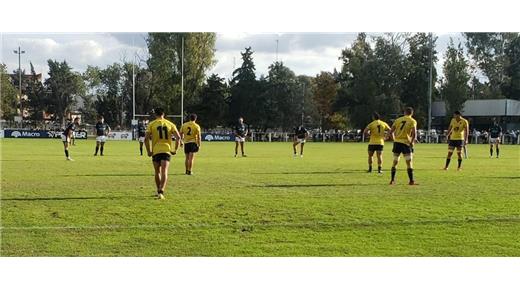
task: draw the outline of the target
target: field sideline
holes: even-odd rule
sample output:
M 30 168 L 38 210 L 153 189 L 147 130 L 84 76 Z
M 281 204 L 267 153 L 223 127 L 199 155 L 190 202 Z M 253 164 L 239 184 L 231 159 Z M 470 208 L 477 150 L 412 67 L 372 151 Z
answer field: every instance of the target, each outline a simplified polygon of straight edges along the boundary
M 442 171 L 447 151 L 447 144 L 417 144 L 415 159 L 415 177 L 420 186 L 408 187 L 404 160 L 399 164 L 396 186 L 388 186 L 391 158 L 391 142 L 385 146 L 384 176 L 366 173 L 366 144 L 340 143 L 307 143 L 304 158 L 293 158 L 291 145 L 287 143 L 247 143 L 246 148 L 247 158 L 233 158 L 234 143 L 204 143 L 196 160 L 193 176 L 184 176 L 184 154 L 173 157 L 166 200 L 154 200 L 153 170 L 149 158 L 138 156 L 138 142 L 114 141 L 107 143 L 104 157 L 93 157 L 94 140 L 79 141 L 70 150 L 75 162 L 66 162 L 60 140 L 1 139 L 1 217 L 0 256 L 520 256 L 520 146 L 502 145 L 500 159 L 489 159 L 488 145 L 469 145 L 470 159 L 464 160 L 462 172 L 456 172 L 456 158 L 448 172 Z

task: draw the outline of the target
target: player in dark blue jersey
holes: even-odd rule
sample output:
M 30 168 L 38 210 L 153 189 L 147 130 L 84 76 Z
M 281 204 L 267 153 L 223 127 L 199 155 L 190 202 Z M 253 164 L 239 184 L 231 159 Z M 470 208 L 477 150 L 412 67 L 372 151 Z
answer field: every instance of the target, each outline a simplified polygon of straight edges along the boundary
M 66 158 L 66 160 L 70 161 L 74 160 L 70 158 L 69 151 L 69 147 L 71 142 L 71 138 L 73 137 L 74 132 L 76 129 L 80 124 L 80 119 L 81 118 L 77 117 L 73 120 L 73 122 L 68 124 L 64 131 L 62 132 L 61 137 L 64 146 L 64 150 Z
M 138 137 L 140 154 L 142 157 L 143 153 L 143 147 L 145 139 L 146 132 L 146 128 L 147 124 L 146 125 L 146 120 L 140 120 L 138 123 L 137 129 L 137 133 Z
M 301 145 L 300 152 L 300 157 L 303 157 L 304 147 L 304 145 L 308 137 L 308 132 L 305 127 L 302 125 L 294 129 L 295 131 L 294 136 L 293 149 L 294 155 L 292 156 L 296 157 L 297 155 L 297 145 L 299 144 Z
M 104 117 L 100 114 L 97 119 L 98 122 L 97 122 L 95 126 L 96 136 L 96 145 L 95 152 L 94 156 L 97 156 L 98 152 L 99 150 L 102 157 L 104 153 L 104 145 L 111 130 L 109 125 L 104 122 Z
M 236 158 L 238 154 L 238 150 L 239 144 L 241 149 L 242 157 L 247 157 L 247 156 L 244 151 L 244 145 L 245 141 L 248 131 L 246 126 L 242 117 L 240 117 L 237 124 L 234 129 L 235 139 L 235 156 Z
M 493 147 L 495 144 L 496 150 L 496 158 L 499 158 L 499 145 L 501 140 L 502 134 L 502 128 L 501 128 L 496 120 L 494 120 L 492 125 L 489 129 L 489 134 L 490 154 L 490 158 L 494 157 L 493 156 Z

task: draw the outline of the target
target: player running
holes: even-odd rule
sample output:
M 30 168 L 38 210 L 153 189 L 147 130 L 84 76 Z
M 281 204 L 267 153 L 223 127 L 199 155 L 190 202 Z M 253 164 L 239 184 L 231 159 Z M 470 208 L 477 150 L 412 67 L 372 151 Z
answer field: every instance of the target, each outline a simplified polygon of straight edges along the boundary
M 372 114 L 373 122 L 369 123 L 364 130 L 363 133 L 365 135 L 369 133 L 370 137 L 368 148 L 368 173 L 372 173 L 372 167 L 374 151 L 376 153 L 378 162 L 378 174 L 382 174 L 382 157 L 384 142 L 386 136 L 386 132 L 391 129 L 389 125 L 385 122 L 380 120 L 380 115 L 376 112 Z
M 175 124 L 169 121 L 164 118 L 164 110 L 161 108 L 156 108 L 154 111 L 156 118 L 154 121 L 150 122 L 146 130 L 145 139 L 145 146 L 147 151 L 147 155 L 152 157 L 153 164 L 155 172 L 155 181 L 157 189 L 157 199 L 164 199 L 164 192 L 168 178 L 168 172 L 171 155 L 175 155 L 180 143 L 180 136 Z M 172 148 L 172 137 L 175 137 L 175 148 Z
M 306 141 L 308 137 L 308 132 L 305 127 L 302 125 L 296 128 L 295 127 L 295 132 L 293 146 L 293 150 L 294 154 L 293 157 L 297 157 L 297 145 L 300 144 L 300 157 L 304 158 L 303 157 L 304 147 Z
M 98 122 L 97 122 L 95 126 L 96 136 L 96 143 L 95 152 L 94 156 L 97 156 L 98 152 L 99 151 L 100 151 L 100 155 L 103 156 L 104 149 L 104 145 L 111 130 L 110 126 L 104 122 L 104 117 L 100 114 L 97 119 Z
M 241 149 L 242 157 L 246 157 L 248 156 L 244 153 L 244 149 L 245 137 L 247 136 L 248 132 L 246 126 L 242 117 L 238 118 L 238 123 L 235 127 L 234 134 L 235 132 L 235 153 L 234 157 L 237 157 L 239 144 Z
M 64 146 L 64 150 L 66 158 L 66 160 L 70 161 L 74 160 L 70 158 L 69 153 L 69 148 L 71 141 L 71 139 L 76 129 L 76 127 L 80 125 L 80 119 L 81 118 L 77 117 L 75 118 L 74 118 L 73 122 L 67 125 L 67 126 L 63 133 L 62 131 L 61 138 Z
M 399 161 L 400 154 L 403 154 L 406 161 L 409 180 L 409 185 L 416 185 L 413 175 L 413 166 L 412 162 L 413 156 L 413 146 L 416 141 L 417 131 L 417 124 L 416 120 L 412 118 L 413 112 L 413 108 L 409 107 L 404 110 L 404 116 L 395 120 L 391 128 L 390 134 L 394 142 L 393 148 L 394 158 L 391 170 L 391 185 L 395 184 L 396 167 Z
M 143 145 L 145 140 L 146 130 L 146 124 L 144 120 L 140 120 L 138 123 L 137 130 L 139 146 L 140 153 L 141 157 L 143 154 Z
M 185 156 L 185 175 L 192 175 L 192 171 L 195 153 L 199 151 L 201 144 L 201 130 L 200 126 L 196 122 L 197 118 L 197 114 L 190 114 L 190 121 L 183 124 L 180 131 L 181 138 L 183 139 Z
M 493 125 L 489 128 L 489 134 L 490 154 L 490 158 L 494 157 L 493 156 L 493 145 L 495 145 L 496 149 L 496 158 L 499 158 L 499 146 L 502 135 L 502 129 L 499 125 L 495 118 L 493 121 Z
M 463 147 L 467 144 L 468 140 L 469 130 L 469 122 L 461 116 L 460 111 L 455 111 L 452 118 L 449 126 L 447 135 L 448 137 L 448 153 L 445 165 L 444 170 L 448 170 L 452 155 L 455 148 L 457 149 L 458 165 L 457 170 L 461 170 L 462 158 L 462 153 Z

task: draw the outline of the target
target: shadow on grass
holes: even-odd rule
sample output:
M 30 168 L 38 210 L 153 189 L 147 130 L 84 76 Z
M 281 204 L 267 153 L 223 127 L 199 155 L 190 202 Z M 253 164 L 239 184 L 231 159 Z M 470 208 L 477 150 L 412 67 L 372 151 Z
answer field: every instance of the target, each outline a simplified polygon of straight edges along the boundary
M 520 179 L 520 176 L 489 176 L 485 177 L 480 177 L 478 178 L 494 179 Z
M 284 175 L 305 175 L 310 174 L 308 175 L 315 174 L 343 174 L 360 173 L 364 173 L 367 171 L 365 170 L 350 170 L 346 171 L 320 171 L 300 172 L 263 172 L 253 173 L 256 174 L 275 175 L 279 174 Z
M 2 198 L 1 201 L 57 201 L 78 200 L 105 200 L 128 199 L 149 199 L 149 197 L 141 196 L 89 196 L 91 197 L 85 196 L 87 197 L 34 197 L 12 198 Z
M 268 184 L 264 185 L 255 185 L 251 187 L 272 188 L 296 188 L 315 187 L 339 187 L 360 186 L 371 186 L 375 184 Z
M 152 177 L 155 175 L 152 173 L 145 173 L 147 174 L 139 173 L 101 173 L 97 174 L 84 174 L 66 175 L 62 175 L 60 176 L 69 177 L 121 177 L 140 176 Z M 184 175 L 186 174 L 178 173 L 171 173 L 167 176 Z

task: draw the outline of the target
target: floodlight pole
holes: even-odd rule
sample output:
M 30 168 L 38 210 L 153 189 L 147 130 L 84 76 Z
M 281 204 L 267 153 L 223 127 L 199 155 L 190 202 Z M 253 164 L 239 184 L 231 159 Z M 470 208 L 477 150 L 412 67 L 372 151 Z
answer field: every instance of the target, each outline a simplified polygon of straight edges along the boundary
M 304 117 L 305 95 L 305 81 L 303 84 L 302 100 L 302 104 L 301 125 L 304 126 Z
M 21 61 L 21 54 L 24 54 L 25 52 L 26 51 L 22 51 L 20 46 L 19 45 L 18 50 L 14 50 L 14 54 L 18 54 L 19 64 L 19 89 L 20 107 L 20 115 L 23 121 L 23 115 L 22 96 L 22 80 Z
M 182 37 L 181 46 L 182 44 L 181 51 L 181 114 L 180 112 L 181 118 L 181 125 L 183 122 L 183 118 L 184 114 L 183 110 L 184 96 L 184 36 Z
M 135 112 L 136 107 L 135 100 L 135 60 L 136 56 L 134 51 L 134 54 L 132 62 L 132 95 L 133 111 L 132 120 L 135 120 L 136 115 Z M 135 46 L 135 45 L 133 37 L 132 36 L 133 46 L 134 48 Z
M 428 127 L 427 140 L 429 144 L 431 142 L 430 133 L 431 135 L 432 111 L 432 96 L 433 76 L 433 72 L 432 74 L 433 68 L 433 36 L 431 32 L 429 35 L 429 59 L 430 63 L 429 72 L 429 76 L 428 97 Z

